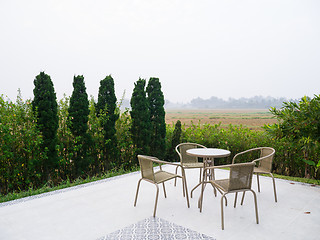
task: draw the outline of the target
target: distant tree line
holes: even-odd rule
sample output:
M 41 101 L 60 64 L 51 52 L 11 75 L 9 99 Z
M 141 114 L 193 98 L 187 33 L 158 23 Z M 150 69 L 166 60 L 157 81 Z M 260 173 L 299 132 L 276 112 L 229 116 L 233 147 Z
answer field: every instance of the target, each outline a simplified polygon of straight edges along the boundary
M 225 100 L 214 96 L 208 99 L 203 99 L 199 97 L 191 100 L 190 102 L 186 103 L 173 102 L 169 100 L 165 99 L 165 106 L 164 104 L 165 109 L 268 109 L 272 107 L 281 108 L 283 103 L 288 101 L 297 103 L 300 99 L 288 99 L 283 97 L 279 98 L 259 96 L 256 96 L 248 98 L 240 98 L 238 99 L 234 98 L 230 98 L 227 100 Z M 124 98 L 122 108 L 130 108 L 130 100 Z
M 283 102 L 287 101 L 289 100 L 285 98 L 278 98 L 258 96 L 253 97 L 249 98 L 241 98 L 237 99 L 233 98 L 229 98 L 228 100 L 224 100 L 220 98 L 214 96 L 208 99 L 203 99 L 199 97 L 193 100 L 189 103 L 174 103 L 167 100 L 165 106 L 166 109 L 185 109 L 183 108 L 190 109 L 268 109 L 272 107 L 276 107 L 278 108 L 282 106 Z M 296 102 L 299 100 L 290 99 L 289 101 Z

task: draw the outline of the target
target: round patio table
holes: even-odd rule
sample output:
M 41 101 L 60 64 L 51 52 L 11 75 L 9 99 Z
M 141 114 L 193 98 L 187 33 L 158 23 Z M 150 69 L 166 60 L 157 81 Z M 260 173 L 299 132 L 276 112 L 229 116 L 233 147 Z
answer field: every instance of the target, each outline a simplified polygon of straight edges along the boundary
M 229 156 L 232 153 L 228 150 L 215 148 L 193 148 L 195 149 L 190 149 L 186 150 L 186 153 L 191 156 L 195 156 L 199 157 L 206 158 L 206 160 L 212 160 L 215 158 L 220 158 Z
M 203 162 L 204 164 L 203 168 L 211 166 L 214 166 L 214 158 L 220 158 L 229 156 L 232 153 L 228 150 L 215 148 L 193 148 L 195 149 L 190 149 L 186 150 L 186 153 L 191 156 L 194 156 L 203 158 Z M 209 174 L 205 174 L 207 173 L 203 171 L 203 174 L 202 181 L 209 180 L 213 180 L 214 178 L 214 171 L 210 169 Z M 202 182 L 200 182 L 192 189 L 191 194 L 191 198 L 193 192 L 196 188 L 202 184 Z M 214 193 L 216 197 L 216 190 L 214 187 Z

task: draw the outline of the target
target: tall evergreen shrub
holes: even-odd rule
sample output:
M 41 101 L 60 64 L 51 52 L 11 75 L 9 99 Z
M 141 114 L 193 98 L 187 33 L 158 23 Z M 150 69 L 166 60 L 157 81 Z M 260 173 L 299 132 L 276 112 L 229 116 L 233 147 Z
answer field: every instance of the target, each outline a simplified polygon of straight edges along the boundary
M 75 138 L 74 140 L 76 144 L 75 151 L 74 161 L 75 165 L 75 174 L 78 176 L 82 175 L 87 168 L 89 164 L 89 153 L 90 137 L 87 131 L 88 127 L 89 103 L 84 80 L 84 76 L 74 76 L 73 87 L 73 92 L 70 100 L 68 125 L 72 133 Z
M 182 121 L 178 120 L 175 125 L 175 127 L 172 136 L 170 144 L 170 148 L 167 150 L 167 154 L 166 158 L 169 160 L 174 161 L 180 161 L 178 156 L 175 150 L 175 147 L 179 144 L 181 143 L 181 135 L 182 131 L 181 126 L 181 122 Z
M 117 99 L 115 94 L 114 83 L 114 79 L 109 75 L 104 79 L 100 81 L 100 84 L 98 96 L 98 101 L 96 107 L 97 114 L 100 118 L 103 131 L 104 139 L 104 163 L 105 169 L 119 162 L 119 151 L 117 147 L 117 143 L 116 132 L 115 124 L 119 117 L 119 113 L 116 110 L 117 106 L 116 105 Z
M 47 158 L 41 163 L 42 178 L 45 180 L 50 180 L 50 175 L 58 165 L 58 161 L 56 149 L 57 141 L 58 118 L 57 111 L 57 106 L 56 95 L 53 84 L 49 75 L 42 72 L 35 77 L 34 83 L 35 87 L 33 91 L 34 95 L 34 98 L 32 102 L 32 107 L 36 114 L 38 126 L 43 138 L 42 151 L 47 154 Z
M 136 154 L 144 154 L 146 155 L 150 153 L 151 128 L 149 109 L 145 91 L 146 79 L 139 79 L 135 84 L 132 95 L 130 103 L 131 105 L 131 109 L 130 113 L 132 121 L 131 129 L 131 134 L 133 143 L 136 150 Z
M 164 104 L 165 102 L 163 93 L 161 89 L 161 84 L 158 78 L 150 78 L 146 90 L 148 95 L 147 96 L 148 104 L 150 112 L 151 130 L 151 139 L 150 148 L 152 155 L 153 155 L 161 159 L 163 159 L 165 155 L 165 150 L 166 146 L 165 142 L 166 134 L 166 130 L 165 115 Z

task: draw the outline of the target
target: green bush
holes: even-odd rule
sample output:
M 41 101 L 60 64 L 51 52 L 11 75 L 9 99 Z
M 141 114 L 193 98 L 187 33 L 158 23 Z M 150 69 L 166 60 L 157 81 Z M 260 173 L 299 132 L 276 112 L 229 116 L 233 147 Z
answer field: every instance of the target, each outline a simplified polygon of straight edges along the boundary
M 252 148 L 264 146 L 273 147 L 276 151 L 275 157 L 273 163 L 273 171 L 278 174 L 297 177 L 304 177 L 304 162 L 300 160 L 305 156 L 301 150 L 301 145 L 295 142 L 290 142 L 285 139 L 279 139 L 275 138 L 263 131 L 254 131 L 240 125 L 240 126 L 229 125 L 227 128 L 223 128 L 218 124 L 211 125 L 207 124 L 201 125 L 200 123 L 196 125 L 194 123 L 189 127 L 182 126 L 182 133 L 183 131 L 181 142 L 195 142 L 209 147 L 227 149 L 231 151 L 231 155 L 227 158 L 217 159 L 215 163 L 218 165 L 231 163 L 234 155 L 239 152 Z M 312 158 L 319 157 L 319 152 L 313 152 Z M 315 178 L 320 179 L 318 175 Z
M 38 187 L 42 184 L 40 167 L 42 163 L 47 157 L 42 150 L 42 137 L 36 123 L 36 118 L 33 113 L 30 99 L 23 103 L 19 93 L 16 103 L 10 101 L 6 101 L 2 95 L 0 97 L 0 194 L 6 194 L 15 191 L 27 190 L 27 188 Z
M 2 95 L 0 101 L 0 181 L 1 195 L 31 189 L 36 189 L 46 186 L 56 186 L 63 182 L 76 180 L 74 159 L 77 149 L 76 138 L 68 127 L 67 122 L 69 115 L 68 110 L 70 103 L 70 98 L 65 96 L 58 103 L 59 126 L 57 132 L 57 145 L 58 165 L 49 182 L 43 180 L 40 165 L 47 157 L 41 148 L 43 140 L 36 123 L 36 118 L 33 113 L 30 100 L 23 102 L 19 94 L 16 102 L 6 101 Z M 303 142 L 289 141 L 285 138 L 276 138 L 265 131 L 255 131 L 245 127 L 230 125 L 224 128 L 219 124 L 193 124 L 189 127 L 179 125 L 178 122 L 166 125 L 166 142 L 167 156 L 165 160 L 172 161 L 177 161 L 177 155 L 173 149 L 179 142 L 195 142 L 210 147 L 227 149 L 231 151 L 231 156 L 219 159 L 214 162 L 218 165 L 231 163 L 233 156 L 237 153 L 254 147 L 267 146 L 275 148 L 276 152 L 273 164 L 274 173 L 297 177 L 304 177 L 305 171 L 304 153 L 302 150 Z M 93 142 L 86 155 L 91 157 L 90 163 L 86 169 L 86 174 L 83 178 L 106 175 L 110 170 L 105 171 L 103 162 L 104 156 L 103 146 L 105 142 L 100 119 L 96 113 L 95 102 L 92 97 L 89 102 L 88 129 L 87 133 L 91 136 Z M 116 110 L 119 114 L 119 118 L 116 122 L 116 128 L 117 146 L 120 153 L 116 168 L 125 170 L 136 169 L 136 150 L 134 146 L 130 129 L 132 124 L 132 120 L 128 109 L 121 113 L 119 104 Z M 319 151 L 310 152 L 309 159 L 319 159 Z M 313 177 L 319 180 L 319 174 Z
M 319 158 L 320 146 L 320 95 L 315 95 L 312 99 L 306 96 L 302 98 L 298 103 L 294 102 L 284 102 L 281 109 L 271 108 L 271 112 L 277 119 L 279 123 L 265 126 L 266 131 L 277 139 L 281 139 L 298 147 L 298 151 L 303 153 L 303 156 L 299 156 L 298 160 L 303 162 L 305 166 L 304 171 L 304 177 L 310 178 L 319 176 L 320 162 Z

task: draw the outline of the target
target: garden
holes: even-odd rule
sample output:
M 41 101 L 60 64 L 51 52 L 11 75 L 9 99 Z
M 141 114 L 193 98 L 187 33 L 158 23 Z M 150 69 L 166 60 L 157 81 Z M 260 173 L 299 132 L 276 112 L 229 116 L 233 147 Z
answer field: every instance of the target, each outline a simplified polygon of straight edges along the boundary
M 320 181 L 319 162 L 320 148 L 320 95 L 311 98 L 303 96 L 299 102 L 284 102 L 281 109 L 270 108 L 270 112 L 276 121 L 258 130 L 246 126 L 233 124 L 225 125 L 219 123 L 201 123 L 183 124 L 179 119 L 169 124 L 165 123 L 164 99 L 159 78 L 140 79 L 136 82 L 131 99 L 131 109 L 121 110 L 121 99 L 117 100 L 114 93 L 114 80 L 110 75 L 100 82 L 98 99 L 88 99 L 83 76 L 75 76 L 73 82 L 74 90 L 71 97 L 65 96 L 57 102 L 51 77 L 43 72 L 35 77 L 34 99 L 23 100 L 19 93 L 15 102 L 0 96 L 0 185 L 1 201 L 14 200 L 15 194 L 26 193 L 20 196 L 35 194 L 40 189 L 54 189 L 121 174 L 138 170 L 137 154 L 147 154 L 169 161 L 179 161 L 173 148 L 180 142 L 195 142 L 206 146 L 231 150 L 232 154 L 227 158 L 217 160 L 218 164 L 229 164 L 234 154 L 251 148 L 263 146 L 273 147 L 276 151 L 273 167 L 273 172 L 280 175 L 313 179 L 318 185 Z

